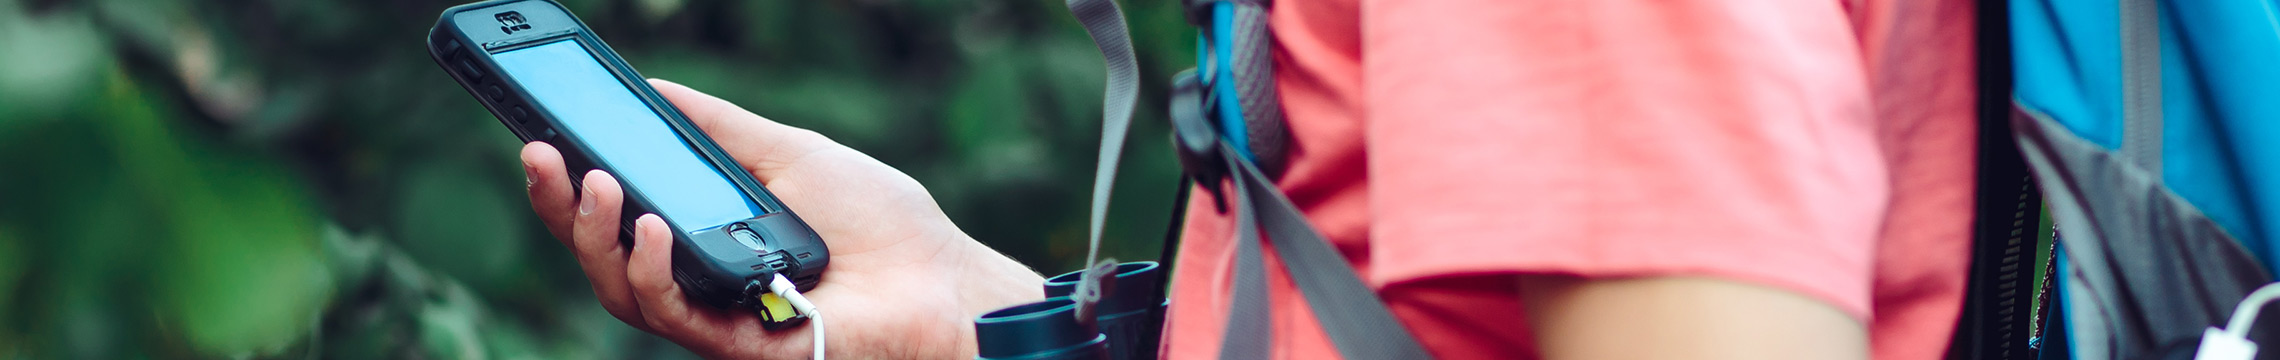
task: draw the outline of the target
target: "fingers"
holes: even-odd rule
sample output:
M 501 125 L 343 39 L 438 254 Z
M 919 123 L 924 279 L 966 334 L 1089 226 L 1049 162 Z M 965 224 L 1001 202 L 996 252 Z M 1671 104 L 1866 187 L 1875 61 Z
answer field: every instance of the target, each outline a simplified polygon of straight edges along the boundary
M 633 252 L 623 275 L 632 288 L 633 296 L 650 330 L 654 333 L 671 338 L 694 326 L 693 322 L 702 320 L 690 315 L 691 310 L 679 285 L 671 278 L 670 271 L 672 234 L 661 219 L 653 214 L 645 214 L 636 220 L 635 241 Z
M 622 191 L 617 181 L 608 172 L 593 170 L 585 175 L 583 190 L 572 213 L 574 217 L 572 250 L 592 285 L 598 300 L 609 313 L 630 325 L 647 329 L 623 275 L 626 267 L 626 250 L 620 242 L 620 215 L 622 207 Z
M 690 121 L 702 129 L 743 166 L 765 181 L 775 178 L 779 170 L 805 156 L 823 150 L 842 146 L 812 131 L 784 125 L 756 115 L 729 102 L 670 81 L 649 78 L 649 83 L 664 97 L 689 117 Z
M 544 142 L 529 142 L 522 148 L 521 157 L 526 175 L 526 190 L 531 201 L 532 208 L 555 238 L 566 246 L 572 246 L 573 235 L 571 231 L 577 198 L 572 183 L 568 178 L 562 157 L 556 149 Z

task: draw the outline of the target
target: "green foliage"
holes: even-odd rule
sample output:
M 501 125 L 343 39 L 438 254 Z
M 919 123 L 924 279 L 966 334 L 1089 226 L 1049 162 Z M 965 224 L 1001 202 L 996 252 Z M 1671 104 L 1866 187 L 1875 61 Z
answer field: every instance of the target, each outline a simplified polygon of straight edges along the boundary
M 688 358 L 673 345 L 625 327 L 599 308 L 574 260 L 530 215 L 521 193 L 516 141 L 433 64 L 420 43 L 447 1 L 248 0 L 0 0 L 0 358 Z M 1100 116 L 1101 58 L 1059 1 L 562 0 L 646 75 L 681 82 L 785 123 L 817 130 L 908 172 L 925 184 L 967 232 L 1049 275 L 1075 269 L 1083 256 L 1084 217 Z M 1108 257 L 1154 259 L 1169 216 L 1177 167 L 1170 155 L 1157 97 L 1144 98 L 1110 217 Z M 1129 6 L 1146 78 L 1162 78 L 1192 63 L 1192 36 L 1171 1 Z
M 119 89 L 105 102 L 118 104 L 99 113 L 109 131 L 109 144 L 116 158 L 116 176 L 124 180 L 129 193 L 153 211 L 151 222 L 132 216 L 120 216 L 68 227 L 63 230 L 109 227 L 141 223 L 148 227 L 115 234 L 102 241 L 149 239 L 165 242 L 128 244 L 123 247 L 148 246 L 157 250 L 150 263 L 151 301 L 162 319 L 178 325 L 193 349 L 209 352 L 248 352 L 281 348 L 311 325 L 331 290 L 315 240 L 318 215 L 307 195 L 288 173 L 254 155 L 211 148 L 196 141 L 173 136 L 169 124 L 161 122 L 152 104 L 133 89 Z

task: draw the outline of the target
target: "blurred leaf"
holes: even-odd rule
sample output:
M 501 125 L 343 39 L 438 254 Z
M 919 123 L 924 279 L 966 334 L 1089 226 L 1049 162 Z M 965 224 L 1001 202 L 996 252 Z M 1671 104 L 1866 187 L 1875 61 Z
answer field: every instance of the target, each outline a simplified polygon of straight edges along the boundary
M 266 91 L 258 76 L 242 56 L 235 56 L 233 38 L 225 34 L 216 34 L 216 30 L 227 30 L 185 24 L 173 30 L 173 52 L 166 54 L 187 95 L 208 115 L 225 123 L 242 125 L 263 103 Z
M 827 131 L 836 138 L 854 146 L 880 144 L 892 139 L 893 131 L 898 129 L 893 117 L 900 114 L 898 107 L 907 103 L 891 98 L 895 94 L 889 89 L 872 85 L 868 82 L 848 81 L 844 77 L 824 76 L 804 76 L 782 85 L 761 103 L 784 114 L 788 121 L 807 124 L 819 131 Z
M 343 4 L 341 0 L 295 0 L 269 2 L 271 13 L 269 18 L 278 19 L 290 19 L 294 30 L 287 35 L 303 39 L 308 42 L 352 42 L 358 40 L 351 36 L 358 34 L 358 29 L 372 27 L 365 22 L 372 18 L 363 15 Z
M 146 208 L 150 203 L 140 198 L 129 181 L 121 180 L 122 168 L 74 168 L 58 165 L 101 160 L 79 153 L 99 146 L 71 146 L 68 151 L 46 155 L 55 161 L 39 168 L 57 170 L 44 172 L 58 181 L 88 185 L 76 187 L 57 187 L 56 198 L 67 199 L 45 208 L 53 214 L 47 224 L 53 226 L 43 234 L 51 242 L 45 247 L 50 261 L 38 266 L 56 272 L 44 293 L 52 294 L 49 299 L 67 304 L 52 324 L 61 329 L 61 344 L 77 355 L 95 357 L 132 356 L 134 352 L 152 350 L 124 347 L 137 332 L 135 317 L 122 316 L 115 308 L 148 308 L 147 296 L 152 274 L 165 273 L 150 259 L 151 248 L 170 245 L 165 226 L 151 223 L 159 212 Z M 89 141 L 83 137 L 71 136 L 69 141 Z
M 1195 42 L 1198 31 L 1186 21 L 1182 2 L 1174 1 L 1126 2 L 1136 52 L 1145 72 L 1143 79 L 1167 79 L 1179 69 L 1195 67 L 1197 46 Z M 1075 24 L 1072 16 L 1069 24 Z M 1081 26 L 1077 32 L 1081 36 Z
M 133 84 L 123 84 L 112 91 L 111 129 L 116 137 L 114 144 L 124 166 L 147 198 L 158 199 L 172 243 L 163 244 L 158 283 L 161 313 L 177 321 L 193 348 L 223 354 L 275 353 L 313 326 L 332 289 L 317 239 L 317 212 L 311 207 L 304 191 L 288 181 L 293 177 L 270 164 L 183 138 L 159 120 L 158 110 Z
M 1038 50 L 1027 60 L 1037 65 L 1030 68 L 1045 85 L 1058 111 L 1054 115 L 1070 128 L 1096 135 L 1077 139 L 1076 143 L 1098 145 L 1098 131 L 1104 120 L 1102 111 L 1106 76 L 1104 61 L 1097 47 L 1088 40 L 1063 37 L 1037 43 Z M 1135 118 L 1135 122 L 1149 120 L 1146 118 Z M 1147 104 L 1136 104 L 1136 108 Z
M 360 237 L 352 234 L 335 224 L 328 223 L 323 227 L 322 234 L 323 248 L 330 267 L 329 272 L 335 276 L 334 282 L 344 284 L 353 284 L 371 276 L 380 264 L 382 253 L 380 240 L 369 237 Z
M 131 356 L 143 349 L 127 346 L 132 339 L 123 326 L 126 321 L 120 312 L 115 310 L 115 300 L 106 298 L 98 286 L 69 286 L 53 296 L 57 302 L 50 315 L 62 320 L 54 330 L 61 333 L 49 334 L 61 340 L 60 347 L 77 356 L 92 358 L 122 358 Z
M 110 69 L 112 60 L 104 48 L 108 45 L 83 11 L 67 9 L 36 16 L 20 13 L 20 6 L 13 1 L 0 0 L 0 110 L 0 132 L 4 132 L 12 120 L 57 115 L 93 97 L 104 71 Z
M 744 8 L 742 19 L 746 20 L 744 36 L 751 47 L 765 51 L 787 49 L 793 39 L 794 33 L 799 27 L 793 20 L 798 18 L 797 7 L 803 1 L 789 0 L 753 0 L 736 2 Z
M 183 202 L 175 214 L 180 244 L 172 265 L 178 278 L 162 280 L 170 285 L 175 314 L 181 318 L 191 340 L 202 349 L 230 351 L 258 351 L 276 348 L 296 338 L 312 324 L 330 294 L 329 276 L 316 245 L 315 212 L 290 184 L 277 181 L 279 176 L 226 176 L 243 170 L 258 174 L 258 169 L 231 169 L 201 175 L 217 180 L 206 189 L 188 188 L 181 190 L 214 197 L 213 201 Z
M 478 333 L 476 323 L 480 315 L 475 310 L 475 300 L 465 289 L 454 286 L 447 286 L 437 290 L 441 296 L 418 314 L 422 341 L 426 349 L 425 357 L 436 359 L 458 359 L 475 360 L 486 359 L 487 355 Z
M 439 161 L 412 165 L 413 169 L 406 171 L 402 201 L 397 207 L 398 241 L 410 255 L 435 269 L 483 287 L 492 287 L 506 280 L 501 278 L 522 265 L 522 240 L 527 238 L 519 224 L 526 219 L 515 214 L 528 211 L 519 197 L 512 198 L 490 182 L 458 161 Z
M 642 15 L 647 22 L 653 24 L 679 11 L 685 3 L 685 0 L 635 0 Z
M 948 102 L 949 107 L 945 112 L 949 142 L 972 172 L 988 182 L 1007 182 L 1019 180 L 1037 180 L 1044 175 L 1044 145 L 1032 129 L 1033 116 L 1024 109 L 1032 109 L 1031 98 L 1022 86 L 1027 71 L 1013 54 L 996 54 L 970 64 L 969 73 L 961 77 Z
M 187 26 L 193 13 L 189 9 L 196 3 L 180 1 L 156 0 L 96 0 L 91 4 L 111 31 L 109 35 L 114 40 L 157 54 L 173 54 L 177 30 Z

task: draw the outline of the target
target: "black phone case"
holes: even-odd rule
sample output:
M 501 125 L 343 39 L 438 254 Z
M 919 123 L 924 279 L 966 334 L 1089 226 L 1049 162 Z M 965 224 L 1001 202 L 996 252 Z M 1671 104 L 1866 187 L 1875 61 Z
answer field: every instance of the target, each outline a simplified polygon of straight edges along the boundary
M 590 152 L 579 134 L 563 132 L 559 121 L 528 95 L 524 88 L 501 71 L 490 54 L 569 39 L 579 43 L 667 123 L 691 148 L 763 209 L 763 215 L 710 229 L 682 229 L 668 221 L 674 233 L 673 276 L 689 297 L 719 308 L 739 305 L 760 310 L 755 296 L 766 289 L 747 286 L 755 279 L 764 285 L 774 273 L 782 273 L 804 291 L 815 287 L 830 259 L 823 240 L 666 100 L 568 10 L 552 0 L 495 0 L 454 6 L 444 11 L 428 36 L 428 49 L 434 60 L 524 142 L 545 141 L 559 149 L 574 182 L 582 184 L 582 176 L 590 169 L 615 170 Z M 631 246 L 634 215 L 657 212 L 638 188 L 626 187 L 620 241 Z M 756 311 L 770 327 L 790 326 L 805 320 L 805 314 L 777 320 L 766 311 Z M 732 237 L 734 232 L 756 235 L 762 248 L 747 247 Z

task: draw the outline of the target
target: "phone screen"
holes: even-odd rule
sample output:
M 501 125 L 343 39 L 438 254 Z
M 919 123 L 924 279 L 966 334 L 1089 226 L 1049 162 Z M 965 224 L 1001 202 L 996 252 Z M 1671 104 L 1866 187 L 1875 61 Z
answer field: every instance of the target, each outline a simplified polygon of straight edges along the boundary
M 505 75 L 523 85 L 537 105 L 550 112 L 569 133 L 576 134 L 594 154 L 609 166 L 626 187 L 638 189 L 664 218 L 685 231 L 697 231 L 762 215 L 762 209 L 698 155 L 673 130 L 658 113 L 653 111 L 575 40 L 565 40 L 493 54 Z

